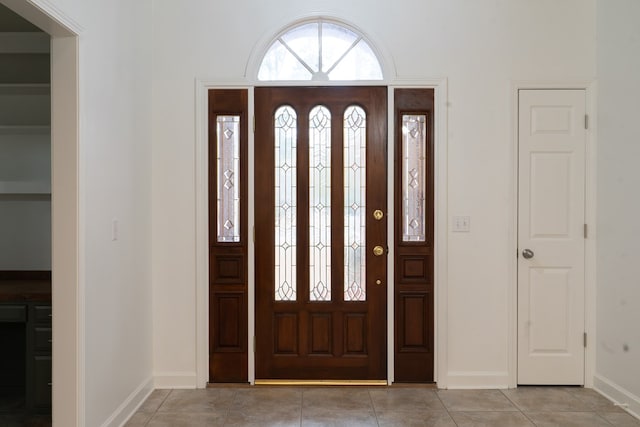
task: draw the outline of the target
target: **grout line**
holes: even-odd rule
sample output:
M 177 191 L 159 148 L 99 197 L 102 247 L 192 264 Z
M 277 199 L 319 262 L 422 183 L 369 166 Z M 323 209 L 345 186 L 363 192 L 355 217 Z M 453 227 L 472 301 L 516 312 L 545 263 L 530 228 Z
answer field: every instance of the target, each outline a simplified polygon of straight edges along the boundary
M 377 423 L 378 427 L 380 426 L 380 422 L 379 421 L 378 416 L 371 394 L 371 389 L 367 389 L 367 393 L 369 397 L 372 409 L 376 420 L 376 425 Z

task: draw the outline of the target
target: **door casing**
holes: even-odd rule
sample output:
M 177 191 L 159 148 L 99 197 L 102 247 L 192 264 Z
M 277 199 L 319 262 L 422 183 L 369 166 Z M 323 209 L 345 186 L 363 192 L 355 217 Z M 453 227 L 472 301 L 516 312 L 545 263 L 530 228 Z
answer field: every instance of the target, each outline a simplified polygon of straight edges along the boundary
M 406 80 L 368 82 L 327 82 L 327 85 L 386 85 L 388 89 L 388 142 L 393 142 L 393 88 L 429 88 L 435 90 L 434 187 L 434 244 L 435 248 L 434 261 L 435 300 L 434 321 L 435 334 L 434 339 L 435 356 L 434 367 L 434 379 L 442 389 L 447 387 L 447 258 L 448 233 L 447 184 L 447 112 L 448 84 L 447 79 Z M 196 121 L 196 231 L 196 377 L 184 376 L 179 382 L 181 386 L 202 388 L 206 387 L 209 372 L 208 335 L 209 310 L 208 305 L 209 292 L 208 285 L 208 194 L 207 175 L 208 171 L 207 96 L 208 89 L 249 89 L 249 115 L 254 116 L 254 96 L 253 89 L 259 82 L 238 81 L 234 82 L 222 82 L 210 80 L 195 80 Z M 255 362 L 253 337 L 255 333 L 255 296 L 254 263 L 250 262 L 248 268 L 249 281 L 248 292 L 249 357 L 248 364 L 249 381 L 252 385 L 255 380 Z M 390 385 L 394 380 L 393 366 L 394 362 L 394 327 L 393 286 L 388 286 L 387 291 L 387 361 L 388 367 L 387 380 Z M 254 190 L 254 132 L 249 132 L 248 182 L 250 195 L 248 220 L 250 231 L 255 223 L 255 212 L 251 195 Z M 387 282 L 393 283 L 393 231 L 394 224 L 393 191 L 388 193 L 388 230 L 390 251 L 388 255 Z M 253 260 L 255 256 L 254 244 L 250 239 L 248 247 L 248 259 Z M 393 172 L 388 172 L 388 188 L 393 188 Z M 388 156 L 388 171 L 393 171 L 393 156 Z M 299 82 L 280 86 L 300 86 Z M 173 383 L 166 386 L 177 385 Z
M 509 239 L 511 243 L 509 253 L 509 275 L 511 284 L 508 288 L 508 326 L 509 344 L 508 364 L 509 388 L 517 387 L 518 328 L 517 315 L 518 258 L 515 256 L 518 252 L 518 126 L 519 91 L 529 89 L 548 90 L 559 89 L 584 89 L 586 94 L 586 108 L 589 124 L 586 135 L 585 196 L 585 222 L 588 228 L 588 233 L 585 243 L 585 328 L 587 335 L 587 346 L 585 350 L 585 365 L 584 386 L 591 389 L 594 385 L 595 363 L 595 338 L 596 334 L 595 319 L 596 306 L 595 302 L 596 284 L 595 266 L 596 254 L 596 149 L 596 83 L 592 81 L 558 81 L 554 82 L 515 81 L 511 82 L 511 136 L 512 142 L 510 155 L 512 167 L 511 192 L 511 215 L 512 221 L 509 228 Z

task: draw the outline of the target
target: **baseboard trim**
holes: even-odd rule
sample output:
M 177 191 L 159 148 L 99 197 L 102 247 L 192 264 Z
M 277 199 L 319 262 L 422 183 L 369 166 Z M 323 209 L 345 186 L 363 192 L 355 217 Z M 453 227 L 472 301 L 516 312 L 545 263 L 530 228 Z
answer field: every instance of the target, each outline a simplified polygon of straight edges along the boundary
M 154 374 L 154 384 L 156 389 L 170 388 L 175 389 L 193 389 L 197 388 L 197 376 L 195 372 L 161 372 Z
M 148 378 L 136 388 L 102 425 L 102 427 L 121 427 L 128 421 L 147 398 L 153 390 L 153 378 Z
M 446 381 L 447 387 L 449 389 L 504 389 L 509 388 L 509 376 L 507 372 L 495 371 L 454 371 L 448 373 Z
M 612 381 L 597 374 L 594 379 L 594 389 L 612 401 L 635 417 L 640 419 L 640 398 Z

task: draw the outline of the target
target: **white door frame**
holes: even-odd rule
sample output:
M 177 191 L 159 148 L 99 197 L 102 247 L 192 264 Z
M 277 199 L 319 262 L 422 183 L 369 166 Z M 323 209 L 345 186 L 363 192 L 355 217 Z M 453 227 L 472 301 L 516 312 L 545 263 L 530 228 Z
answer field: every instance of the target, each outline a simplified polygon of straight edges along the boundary
M 82 201 L 79 131 L 79 80 L 78 67 L 79 61 L 78 38 L 83 28 L 45 0 L 0 0 L 5 5 L 46 32 L 51 36 L 51 104 L 52 219 L 52 302 L 53 306 L 52 349 L 52 409 L 54 425 L 74 427 L 84 425 L 84 309 L 82 231 L 81 224 L 83 217 L 81 209 Z
M 447 356 L 447 246 L 448 239 L 447 180 L 447 114 L 448 84 L 447 79 L 426 79 L 414 81 L 396 80 L 390 82 L 341 82 L 336 85 L 386 85 L 388 89 L 388 184 L 390 189 L 394 188 L 394 161 L 393 157 L 394 129 L 394 112 L 393 93 L 395 88 L 433 88 L 435 95 L 434 188 L 434 279 L 435 283 L 434 296 L 434 379 L 440 388 L 446 388 Z M 257 85 L 246 81 L 226 82 L 195 79 L 196 138 L 195 142 L 196 220 L 196 388 L 206 388 L 209 374 L 209 289 L 208 200 L 208 103 L 207 93 L 209 89 L 248 89 L 249 117 L 254 117 L 254 105 L 253 88 Z M 248 377 L 251 384 L 255 382 L 255 357 L 253 344 L 255 313 L 254 242 L 249 238 L 248 248 Z M 387 300 L 387 380 L 390 385 L 394 380 L 394 287 L 389 285 Z M 253 229 L 255 221 L 253 196 L 254 134 L 249 131 L 248 176 L 248 230 Z M 388 191 L 388 223 L 389 247 L 387 283 L 394 283 L 394 234 L 393 191 Z M 303 85 L 308 82 L 298 82 L 290 85 Z
M 587 346 L 585 350 L 585 363 L 584 386 L 592 389 L 595 371 L 596 311 L 596 181 L 596 89 L 596 82 L 585 80 L 583 81 L 553 81 L 547 82 L 525 81 L 512 81 L 511 86 L 511 126 L 512 130 L 511 159 L 513 167 L 511 191 L 511 215 L 512 221 L 509 228 L 509 233 L 512 250 L 508 251 L 510 255 L 508 260 L 510 280 L 511 284 L 508 288 L 508 310 L 509 352 L 508 359 L 509 387 L 517 388 L 517 346 L 518 342 L 517 311 L 518 262 L 516 256 L 518 249 L 518 125 L 519 91 L 527 89 L 584 89 L 586 94 L 586 109 L 589 119 L 589 127 L 586 132 L 585 175 L 585 221 L 588 227 L 588 235 L 585 241 L 585 330 L 587 334 Z

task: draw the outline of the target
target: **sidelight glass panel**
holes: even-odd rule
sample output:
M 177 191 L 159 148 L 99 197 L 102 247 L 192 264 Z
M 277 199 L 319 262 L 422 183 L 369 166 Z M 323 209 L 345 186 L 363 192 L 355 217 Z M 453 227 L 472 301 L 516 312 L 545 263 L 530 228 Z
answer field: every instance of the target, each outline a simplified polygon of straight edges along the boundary
M 402 122 L 402 240 L 406 242 L 425 242 L 425 203 L 426 181 L 425 159 L 426 155 L 426 115 L 402 115 Z
M 360 106 L 349 106 L 344 113 L 344 132 L 343 136 L 344 150 L 344 301 L 366 301 L 366 295 L 366 202 L 366 114 Z
M 217 153 L 217 242 L 240 242 L 240 236 L 240 116 L 218 116 L 216 121 Z
M 274 117 L 275 175 L 275 301 L 295 301 L 297 296 L 296 279 L 296 259 L 297 255 L 296 244 L 297 219 L 296 215 L 297 199 L 296 194 L 297 160 L 297 115 L 291 106 L 283 106 L 277 109 Z
M 328 109 L 322 106 L 317 106 L 311 110 L 309 117 L 309 271 L 310 301 L 331 301 L 331 295 L 331 115 Z

